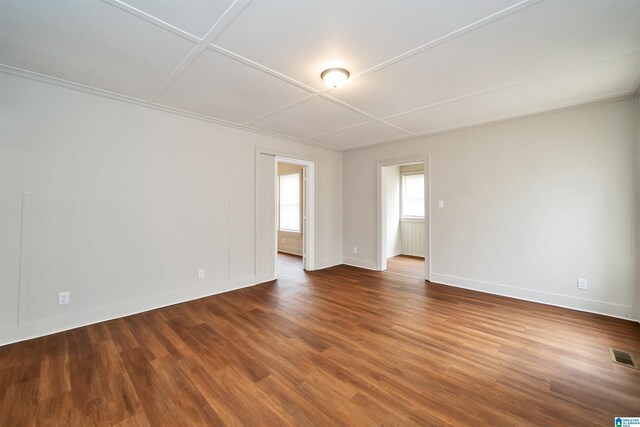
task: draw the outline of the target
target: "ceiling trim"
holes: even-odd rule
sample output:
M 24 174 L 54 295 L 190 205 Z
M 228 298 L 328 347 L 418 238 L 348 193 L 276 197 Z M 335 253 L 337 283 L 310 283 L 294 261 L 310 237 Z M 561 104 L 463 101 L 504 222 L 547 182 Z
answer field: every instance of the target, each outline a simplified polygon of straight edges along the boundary
M 423 51 L 449 41 L 459 36 L 522 10 L 543 0 L 523 0 L 518 3 L 440 37 L 372 67 L 352 77 L 347 83 L 370 74 Z M 388 122 L 383 118 L 375 116 L 330 95 L 332 91 L 337 89 L 326 87 L 320 90 L 316 89 L 249 59 L 211 43 L 209 48 L 274 76 L 294 85 L 311 92 L 365 117 L 373 121 L 377 121 L 412 136 L 413 133 L 392 123 Z M 276 109 L 246 123 L 248 125 L 291 108 L 309 99 L 302 99 Z M 344 128 L 305 138 L 305 140 L 322 135 L 338 132 Z
M 407 134 L 412 135 L 412 133 L 396 125 L 386 122 L 382 119 L 375 116 L 345 102 L 331 96 L 325 93 L 321 93 L 320 96 L 321 97 L 343 107 L 351 110 L 363 116 L 375 121 L 380 122 L 395 128 Z
M 210 29 L 204 37 L 172 71 L 158 87 L 154 91 L 148 100 L 152 103 L 159 98 L 186 70 L 200 55 L 208 47 L 210 42 L 214 40 L 242 11 L 248 4 L 250 0 L 235 0 L 218 20 Z
M 101 96 L 124 101 L 136 104 L 148 104 L 145 100 L 106 90 L 66 80 L 11 66 L 0 63 L 0 73 L 11 75 L 63 87 L 81 91 Z
M 284 106 L 266 113 L 243 124 L 244 126 L 248 126 L 267 117 L 278 113 L 286 110 L 300 104 L 318 97 L 318 94 L 311 94 L 306 97 L 292 102 Z
M 0 64 L 0 74 L 5 74 L 73 90 L 114 100 L 169 113 L 184 117 L 195 119 L 252 133 L 268 136 L 303 144 L 309 146 L 318 147 L 338 152 L 342 150 L 335 147 L 312 141 L 307 141 L 293 137 L 272 132 L 256 128 L 248 127 L 213 117 L 171 107 L 156 103 L 151 103 L 143 99 L 132 97 L 118 93 L 72 82 L 62 79 L 49 76 L 10 66 L 4 64 Z
M 523 112 L 486 119 L 423 132 L 414 133 L 387 121 L 395 117 L 507 87 L 542 78 L 569 70 L 594 64 L 640 51 L 636 49 L 606 58 L 565 68 L 452 98 L 392 115 L 381 117 L 375 116 L 332 96 L 334 88 L 317 89 L 251 60 L 214 44 L 214 40 L 224 31 L 245 8 L 251 0 L 235 0 L 220 17 L 203 38 L 198 37 L 144 12 L 120 0 L 102 0 L 108 4 L 196 44 L 190 51 L 152 93 L 146 100 L 25 70 L 16 67 L 0 64 L 0 72 L 60 86 L 184 116 L 257 133 L 337 151 L 349 151 L 371 146 L 409 140 L 530 116 L 592 103 L 602 102 L 627 96 L 640 96 L 640 66 L 627 90 L 597 97 L 544 107 Z M 244 123 L 237 123 L 168 106 L 156 102 L 160 97 L 207 48 L 216 52 L 309 92 L 307 96 Z M 320 97 L 365 117 L 368 121 L 303 138 L 298 138 L 253 127 L 251 124 L 310 100 Z M 539 3 L 544 0 L 522 0 L 517 3 L 490 15 L 367 69 L 353 76 L 347 84 L 415 55 Z M 313 141 L 314 138 L 329 135 L 375 122 L 394 128 L 407 135 L 357 145 L 347 148 L 338 148 Z
M 355 128 L 369 124 L 376 123 L 380 122 L 377 120 L 371 120 L 363 123 L 359 123 L 351 125 L 335 130 L 324 132 L 308 137 L 305 138 L 305 140 L 311 140 L 311 139 L 324 136 L 329 135 L 354 128 Z
M 410 50 L 352 76 L 347 82 L 345 86 L 357 80 L 410 57 L 429 49 L 445 43 L 467 33 L 477 29 L 541 2 L 543 0 L 522 0 L 520 2 L 465 26 Z M 327 88 L 327 93 L 336 89 L 333 88 Z
M 585 62 L 545 73 L 488 88 L 458 96 L 459 97 L 450 98 L 427 105 L 408 110 L 403 112 L 382 117 L 381 120 L 386 120 L 441 105 L 493 91 L 506 88 L 524 83 L 551 76 L 568 71 L 590 66 L 615 59 L 621 57 L 636 53 L 640 53 L 640 49 L 633 49 L 628 51 L 593 61 Z M 640 68 L 639 68 L 628 90 L 630 93 L 640 79 Z
M 301 139 L 227 121 L 159 104 L 113 92 L 13 67 L 0 63 L 0 74 L 7 74 L 43 83 L 74 90 L 111 99 L 203 121 L 263 135 L 339 152 L 353 151 L 378 146 L 408 141 L 470 129 L 477 128 L 510 121 L 549 114 L 554 112 L 574 109 L 632 98 L 640 95 L 640 87 L 636 93 L 623 92 L 596 98 L 588 99 L 566 104 L 562 104 L 547 108 L 520 113 L 514 115 L 499 117 L 477 122 L 472 122 L 456 126 L 434 130 L 402 137 L 395 137 L 375 142 L 361 144 L 345 148 L 339 148 L 306 139 Z M 317 137 L 368 124 L 376 121 L 369 121 L 324 134 L 314 135 Z
M 626 91 L 621 91 L 616 93 L 557 105 L 528 111 L 511 115 L 500 116 L 490 119 L 462 124 L 418 133 L 405 137 L 396 137 L 377 142 L 360 144 L 339 150 L 344 152 L 349 151 L 354 151 L 371 147 L 391 144 L 400 142 L 413 141 L 433 136 L 454 133 L 459 131 L 490 126 L 496 124 L 541 116 L 558 112 L 582 108 L 592 105 L 596 105 L 628 99 L 634 98 L 635 95 Z
M 169 31 L 181 37 L 191 41 L 197 43 L 202 39 L 166 22 L 144 12 L 119 0 L 102 0 L 106 3 L 128 13 L 144 20 L 161 28 Z
M 318 94 L 318 90 L 272 69 L 233 52 L 212 43 L 210 43 L 208 48 L 216 52 L 224 55 L 230 58 L 261 71 L 286 82 L 296 86 L 311 93 Z
M 413 139 L 415 135 L 408 135 L 404 136 L 397 136 L 389 138 L 378 139 L 362 144 L 357 144 L 359 145 L 338 149 L 343 152 L 346 151 L 352 151 L 356 149 L 363 148 L 367 148 L 371 146 L 375 146 L 390 143 L 400 142 Z M 344 128 L 340 129 L 339 131 L 331 132 L 326 133 L 317 135 L 311 138 L 321 137 L 328 135 L 353 128 L 375 123 L 382 123 L 378 121 L 371 121 L 360 124 L 354 125 Z M 310 141 L 310 137 L 305 140 Z

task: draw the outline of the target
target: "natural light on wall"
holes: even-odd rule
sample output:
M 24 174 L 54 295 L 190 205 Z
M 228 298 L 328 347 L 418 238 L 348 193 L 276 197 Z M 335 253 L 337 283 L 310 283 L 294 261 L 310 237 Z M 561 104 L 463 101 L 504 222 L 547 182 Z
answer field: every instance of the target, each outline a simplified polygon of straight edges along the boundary
M 286 231 L 300 232 L 300 174 L 280 175 L 279 198 L 280 196 L 279 207 L 279 230 Z
M 402 218 L 424 218 L 424 174 L 409 174 L 407 175 L 403 175 L 402 184 Z

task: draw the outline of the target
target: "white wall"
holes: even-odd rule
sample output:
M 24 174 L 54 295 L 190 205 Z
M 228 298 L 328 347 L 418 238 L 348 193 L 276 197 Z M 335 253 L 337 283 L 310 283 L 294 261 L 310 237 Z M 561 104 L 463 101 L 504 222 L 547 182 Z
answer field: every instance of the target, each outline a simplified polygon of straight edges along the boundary
M 342 263 L 342 153 L 252 133 L 186 117 L 0 73 L 1 161 L 1 230 L 0 344 L 6 343 L 248 285 L 255 283 L 255 176 L 256 146 L 316 161 L 316 227 L 316 269 Z M 59 291 L 71 291 L 71 303 L 65 307 L 56 305 Z M 197 280 L 198 268 L 206 269 L 206 279 Z
M 400 231 L 400 171 L 398 166 L 382 167 L 382 184 L 385 200 L 384 199 L 385 219 L 386 244 L 387 258 L 401 254 L 402 245 Z
M 375 265 L 376 161 L 418 154 L 431 154 L 431 200 L 445 199 L 446 208 L 432 210 L 432 232 L 434 281 L 630 318 L 640 318 L 640 278 L 636 272 L 640 261 L 637 247 L 640 242 L 640 124 L 638 99 L 630 99 L 521 119 L 402 143 L 340 153 L 256 134 L 0 73 L 1 211 L 0 344 L 119 316 L 255 283 L 255 173 L 237 165 L 254 164 L 256 146 L 316 160 L 316 268 L 342 263 L 343 250 L 366 265 Z M 57 306 L 57 292 L 71 290 L 71 305 Z M 578 275 L 589 279 L 589 291 L 579 291 L 574 283 Z M 198 281 L 196 271 L 206 268 L 206 278 Z M 358 246 L 359 254 L 352 255 L 352 246 Z
M 627 318 L 639 318 L 637 306 L 639 288 L 636 282 L 635 223 L 638 212 L 635 206 L 635 150 L 638 143 L 638 102 L 634 98 L 504 122 L 421 139 L 345 152 L 343 161 L 344 256 L 357 257 L 359 265 L 376 265 L 376 161 L 422 154 L 431 155 L 430 173 L 433 281 Z M 577 276 L 589 279 L 588 291 L 577 290 Z M 433 201 L 445 200 L 445 208 L 439 210 Z M 352 246 L 359 247 L 358 255 L 352 255 Z

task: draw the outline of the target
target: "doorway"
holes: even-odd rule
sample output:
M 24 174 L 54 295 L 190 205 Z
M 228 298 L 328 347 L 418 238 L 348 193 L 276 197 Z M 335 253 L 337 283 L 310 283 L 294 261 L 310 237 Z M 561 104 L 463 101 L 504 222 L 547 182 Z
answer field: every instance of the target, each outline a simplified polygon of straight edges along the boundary
M 289 157 L 285 154 L 256 148 L 256 224 L 255 269 L 257 282 L 261 283 L 274 280 L 278 277 L 279 270 L 294 269 L 301 273 L 305 270 L 315 270 L 314 244 L 315 240 L 314 214 L 315 198 L 315 162 L 311 160 Z M 282 259 L 292 261 L 278 266 L 278 254 L 282 254 Z M 281 184 L 287 193 L 281 201 L 279 192 Z M 287 164 L 281 167 L 283 172 L 279 173 L 279 164 Z M 281 219 L 281 209 L 284 215 Z
M 304 269 L 304 232 L 305 226 L 304 213 L 305 195 L 304 186 L 306 171 L 304 165 L 292 163 L 276 158 L 277 169 L 276 174 L 276 217 L 277 249 L 277 276 L 282 275 L 292 276 Z
M 378 164 L 378 270 L 413 277 L 418 277 L 428 280 L 430 276 L 429 250 L 430 220 L 428 213 L 428 159 L 419 158 L 413 159 L 382 162 Z

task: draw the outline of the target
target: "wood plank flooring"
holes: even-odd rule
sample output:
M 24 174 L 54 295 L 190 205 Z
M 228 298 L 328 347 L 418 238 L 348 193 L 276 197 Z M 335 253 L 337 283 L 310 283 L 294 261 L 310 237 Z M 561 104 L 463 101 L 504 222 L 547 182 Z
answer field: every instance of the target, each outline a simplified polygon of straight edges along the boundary
M 387 268 L 386 272 L 404 275 L 419 278 L 425 278 L 424 269 L 425 258 L 405 255 L 399 255 L 387 259 Z
M 607 348 L 611 346 L 640 352 L 640 324 L 427 283 L 419 279 L 340 266 L 312 273 L 301 272 L 299 258 L 282 256 L 278 281 L 11 345 L 0 347 L 0 426 L 61 425 L 89 426 L 93 425 L 150 426 L 181 425 L 255 425 L 540 426 L 613 426 L 614 416 L 640 416 L 640 371 L 610 363 Z

